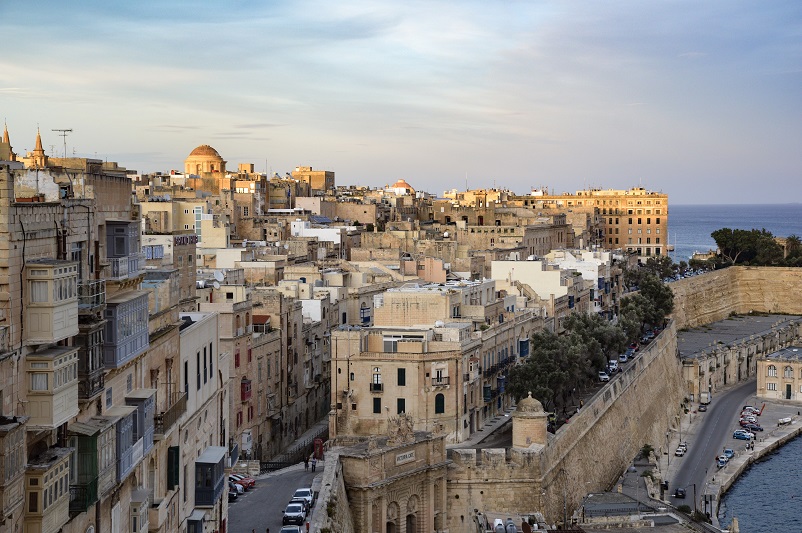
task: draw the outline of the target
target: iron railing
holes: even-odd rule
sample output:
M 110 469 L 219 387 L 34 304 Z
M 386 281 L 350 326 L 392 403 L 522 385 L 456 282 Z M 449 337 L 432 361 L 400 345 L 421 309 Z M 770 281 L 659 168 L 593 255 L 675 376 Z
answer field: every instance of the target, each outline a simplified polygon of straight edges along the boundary
M 172 402 L 169 408 L 165 411 L 154 416 L 154 433 L 164 435 L 180 418 L 187 410 L 187 393 L 172 393 Z

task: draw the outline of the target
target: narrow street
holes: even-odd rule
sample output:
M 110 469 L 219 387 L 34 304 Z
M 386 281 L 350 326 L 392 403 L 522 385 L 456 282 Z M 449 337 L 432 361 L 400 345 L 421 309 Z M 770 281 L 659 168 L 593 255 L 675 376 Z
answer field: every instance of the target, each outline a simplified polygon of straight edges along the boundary
M 268 528 L 271 533 L 278 533 L 282 526 L 282 514 L 296 489 L 311 486 L 314 477 L 323 473 L 323 462 L 319 461 L 315 472 L 304 470 L 303 464 L 285 469 L 281 471 L 258 477 L 256 487 L 229 504 L 229 531 L 236 533 L 265 533 Z

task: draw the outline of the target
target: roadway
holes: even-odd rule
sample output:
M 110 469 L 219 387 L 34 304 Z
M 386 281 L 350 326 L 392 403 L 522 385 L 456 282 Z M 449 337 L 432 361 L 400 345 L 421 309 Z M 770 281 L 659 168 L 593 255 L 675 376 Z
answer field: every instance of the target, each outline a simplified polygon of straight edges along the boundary
M 323 474 L 323 462 L 319 461 L 315 472 L 305 471 L 302 465 L 288 468 L 268 475 L 259 477 L 255 488 L 239 497 L 236 501 L 229 504 L 229 531 L 240 533 L 264 533 L 268 527 L 271 533 L 278 533 L 282 526 L 282 513 L 297 488 L 310 487 L 315 476 Z
M 755 377 L 729 390 L 716 394 L 705 413 L 697 413 L 698 421 L 690 435 L 685 435 L 682 440 L 688 440 L 688 450 L 684 457 L 673 457 L 676 444 L 667 451 L 672 455 L 670 460 L 676 464 L 673 468 L 673 479 L 668 479 L 672 505 L 684 505 L 684 500 L 673 497 L 674 491 L 678 488 L 686 488 L 689 505 L 694 501 L 694 483 L 696 488 L 696 500 L 699 510 L 703 510 L 702 496 L 707 478 L 713 476 L 717 470 L 715 459 L 725 447 L 735 448 L 737 444 L 744 445 L 746 441 L 734 441 L 731 434 L 737 426 L 737 418 L 746 401 L 755 393 Z

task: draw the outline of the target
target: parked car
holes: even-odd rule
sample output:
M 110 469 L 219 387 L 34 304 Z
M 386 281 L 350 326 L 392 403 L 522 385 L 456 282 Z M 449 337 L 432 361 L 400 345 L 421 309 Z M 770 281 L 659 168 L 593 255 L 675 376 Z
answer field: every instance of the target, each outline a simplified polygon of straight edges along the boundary
M 629 345 L 629 348 L 633 350 L 633 352 L 635 352 L 639 351 L 639 345 L 635 342 L 634 342 Z
M 618 358 L 619 363 L 626 363 L 628 360 L 628 355 L 626 354 L 622 354 L 620 355 L 619 356 L 619 360 Z
M 724 454 L 722 454 L 717 457 L 717 461 L 724 461 L 726 464 L 729 460 L 731 458 Z
M 228 494 L 228 499 L 229 503 L 233 502 L 234 500 L 235 502 L 238 497 L 238 493 L 234 490 L 229 489 Z
M 757 418 L 753 416 L 749 415 L 747 416 L 742 416 L 739 421 L 741 422 L 750 423 L 757 423 Z
M 279 532 L 280 533 L 302 533 L 300 526 L 292 525 L 284 525 Z
M 706 412 L 707 410 L 707 405 L 705 404 L 700 404 L 698 410 L 700 412 Z
M 686 496 L 686 490 L 683 488 L 678 488 L 675 490 L 674 497 L 677 498 L 684 499 Z
M 750 432 L 743 430 L 736 430 L 733 434 L 733 438 L 740 440 L 749 440 L 753 438 L 754 438 L 754 434 Z
M 753 406 L 747 405 L 742 408 L 742 411 L 751 411 L 756 414 L 760 414 L 761 410 L 758 408 Z
M 718 468 L 722 468 L 726 466 L 727 462 L 728 461 L 722 460 L 719 458 L 718 457 L 716 461 L 716 465 Z
M 238 483 L 232 482 L 234 481 L 229 481 L 229 489 L 234 491 L 238 494 L 243 494 L 245 490 L 243 486 Z
M 292 524 L 303 525 L 306 518 L 306 510 L 303 504 L 297 503 L 289 503 L 283 512 L 282 525 Z
M 297 499 L 301 499 L 306 501 L 306 505 L 308 509 L 312 507 L 313 501 L 313 493 L 311 488 L 300 488 L 295 491 L 292 497 L 293 500 Z
M 618 372 L 619 368 L 619 361 L 615 360 L 610 360 L 608 363 L 608 369 L 610 373 Z
M 680 457 L 684 456 L 686 452 L 686 449 L 683 447 L 681 446 L 677 448 L 675 452 L 675 456 Z
M 742 426 L 745 430 L 753 433 L 756 431 L 763 431 L 763 427 L 757 424 L 749 423 Z
M 626 352 L 625 350 L 625 356 L 626 354 L 628 358 L 633 358 L 635 353 L 635 350 L 632 348 L 627 348 Z
M 600 382 L 609 382 L 610 378 L 608 374 L 604 371 L 599 371 L 598 373 L 598 377 Z
M 256 484 L 256 480 L 254 478 L 240 474 L 232 474 L 229 476 L 230 480 L 231 480 L 242 485 L 247 489 L 253 488 Z
M 733 456 L 734 458 L 734 450 L 729 448 L 725 448 L 723 451 L 723 455 L 725 455 L 729 461 Z

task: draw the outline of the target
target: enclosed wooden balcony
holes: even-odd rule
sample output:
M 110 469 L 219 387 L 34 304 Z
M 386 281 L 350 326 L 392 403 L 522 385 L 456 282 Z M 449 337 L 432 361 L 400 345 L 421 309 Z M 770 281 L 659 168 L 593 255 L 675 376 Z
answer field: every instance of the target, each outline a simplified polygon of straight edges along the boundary
M 69 459 L 74 449 L 66 448 L 50 447 L 37 457 L 30 459 L 26 471 L 26 491 L 24 520 L 26 533 L 57 533 L 70 520 L 69 509 L 70 494 L 69 487 Z
M 40 259 L 25 263 L 26 289 L 24 293 L 25 324 L 24 341 L 26 345 L 52 344 L 78 334 L 78 302 L 77 285 L 78 267 L 76 262 L 50 259 Z
M 56 346 L 28 354 L 25 361 L 26 371 L 28 410 L 30 417 L 29 425 L 49 429 L 55 429 L 79 414 L 77 377 L 78 357 L 78 347 L 70 347 Z
M 2 516 L 8 516 L 13 513 L 19 513 L 18 509 L 23 505 L 25 494 L 25 475 L 27 459 L 26 433 L 28 417 L 12 417 L 0 416 L 0 472 L 4 472 L 0 477 L 0 501 Z

